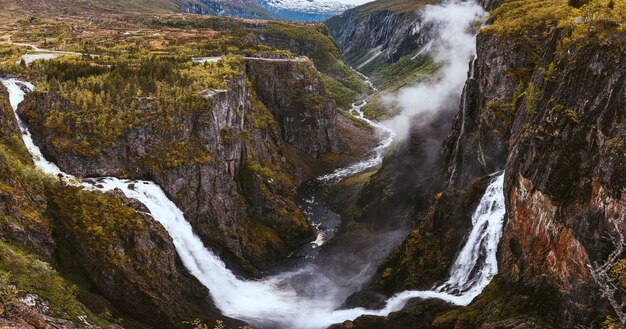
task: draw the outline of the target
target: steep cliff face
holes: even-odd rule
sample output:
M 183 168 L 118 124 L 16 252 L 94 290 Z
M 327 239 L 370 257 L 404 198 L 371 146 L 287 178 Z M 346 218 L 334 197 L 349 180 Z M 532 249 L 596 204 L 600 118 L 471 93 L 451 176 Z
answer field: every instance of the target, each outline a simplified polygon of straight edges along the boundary
M 543 64 L 549 67 L 546 74 L 538 68 L 532 74 L 531 81 L 536 87 L 535 95 L 527 90 L 523 103 L 525 110 L 518 110 L 513 126 L 510 151 L 506 166 L 516 175 L 509 176 L 507 184 L 510 192 L 508 202 L 511 210 L 505 229 L 500 258 L 505 269 L 502 274 L 511 280 L 533 285 L 545 278 L 563 293 L 566 304 L 561 311 L 561 317 L 568 326 L 581 320 L 601 306 L 590 302 L 600 294 L 591 278 L 588 265 L 596 262 L 603 263 L 614 246 L 604 239 L 607 235 L 626 231 L 625 205 L 626 168 L 625 145 L 626 117 L 623 110 L 626 103 L 626 62 L 623 57 L 626 44 L 609 30 L 603 42 L 598 44 L 596 40 L 583 40 L 580 44 L 566 46 L 569 57 L 547 52 L 543 57 Z M 571 34 L 570 30 L 555 30 L 551 40 L 557 40 Z
M 55 240 L 59 246 L 55 252 L 63 269 L 83 276 L 90 283 L 89 288 L 104 296 L 114 307 L 144 323 L 157 327 L 186 327 L 182 322 L 192 320 L 200 316 L 207 322 L 220 317 L 220 312 L 212 305 L 208 290 L 193 277 L 182 264 L 170 237 L 163 227 L 142 209 L 133 209 L 138 203 L 124 198 L 122 192 L 95 197 L 93 192 L 82 192 L 73 187 L 59 187 L 49 191 L 46 215 L 54 221 Z
M 9 240 L 16 241 L 22 246 L 35 251 L 46 258 L 51 258 L 55 243 L 48 225 L 43 225 L 47 220 L 41 215 L 41 211 L 36 202 L 41 200 L 41 195 L 31 192 L 33 187 L 28 181 L 24 181 L 17 175 L 12 173 L 10 169 L 14 165 L 9 161 L 12 157 L 16 161 L 31 164 L 30 156 L 20 138 L 20 132 L 11 107 L 8 102 L 8 95 L 4 87 L 0 87 L 0 94 L 0 143 L 2 154 L 0 161 L 0 213 L 0 235 Z
M 398 291 L 420 289 L 430 289 L 434 283 L 444 281 L 449 274 L 452 263 L 466 238 L 466 234 L 471 228 L 471 217 L 488 183 L 488 179 L 481 179 L 465 191 L 447 190 L 436 195 L 434 202 L 419 221 L 419 225 L 408 237 L 399 248 L 392 253 L 380 267 L 377 274 L 369 288 L 375 291 L 382 292 L 388 296 Z
M 429 326 L 465 328 L 510 328 L 522 326 L 547 327 L 571 327 L 580 324 L 596 326 L 614 312 L 590 273 L 595 264 L 603 264 L 615 247 L 610 238 L 626 233 L 624 214 L 625 161 L 624 108 L 626 100 L 623 19 L 623 7 L 608 7 L 603 3 L 596 3 L 578 10 L 561 1 L 533 2 L 483 2 L 493 11 L 488 26 L 477 37 L 477 59 L 471 63 L 459 110 L 441 152 L 442 185 L 433 187 L 433 192 L 448 188 L 467 190 L 476 179 L 499 170 L 506 170 L 505 187 L 507 215 L 498 254 L 499 273 L 489 287 L 467 308 L 444 311 Z M 380 269 L 373 285 L 374 291 L 390 293 L 407 288 L 427 287 L 429 283 L 407 274 L 409 269 L 418 268 L 440 252 L 426 251 L 432 232 L 424 229 L 429 222 L 428 217 L 392 255 Z M 343 327 L 402 327 L 415 312 L 424 312 L 424 306 L 409 305 L 404 311 L 383 320 L 364 317 Z M 397 153 L 398 157 L 389 157 L 381 172 L 410 158 L 410 153 Z M 445 213 L 454 215 L 456 207 L 436 199 L 435 205 L 445 208 Z M 377 180 L 375 175 L 369 191 L 386 191 L 376 187 Z M 428 266 L 417 273 L 429 274 L 438 266 Z M 448 218 L 445 225 L 459 228 L 459 222 Z M 383 202 L 376 204 L 384 214 L 389 206 Z M 618 302 L 625 296 L 618 290 L 614 295 Z M 399 182 L 412 176 L 400 174 Z M 424 189 L 415 185 L 414 189 L 418 194 Z M 434 284 L 438 279 L 434 276 L 427 280 Z M 393 193 L 383 199 L 394 199 Z M 441 242 L 452 236 L 441 236 Z M 450 189 L 442 195 L 451 195 Z
M 47 177 L 34 168 L 30 156 L 23 143 L 4 88 L 0 88 L 0 129 L 4 134 L 0 138 L 0 287 L 2 291 L 2 302 L 0 308 L 0 325 L 22 328 L 47 328 L 51 326 L 66 328 L 78 328 L 88 326 L 119 328 L 111 320 L 118 317 L 124 326 L 175 328 L 182 327 L 182 322 L 202 317 L 209 322 L 222 317 L 211 302 L 208 292 L 182 265 L 171 239 L 160 224 L 147 214 L 145 209 L 118 193 L 103 194 L 66 186 L 52 177 Z
M 146 178 L 157 182 L 183 211 L 195 230 L 207 244 L 231 264 L 245 270 L 263 269 L 274 261 L 286 257 L 289 251 L 304 243 L 312 234 L 308 224 L 294 200 L 296 193 L 296 180 L 292 174 L 292 166 L 285 157 L 285 142 L 314 157 L 330 152 L 340 152 L 348 149 L 336 129 L 336 109 L 319 75 L 308 61 L 295 59 L 272 60 L 262 59 L 246 59 L 246 72 L 250 82 L 242 76 L 230 82 L 227 90 L 207 90 L 202 93 L 203 101 L 190 110 L 179 105 L 175 113 L 166 113 L 166 122 L 159 118 L 144 120 L 113 143 L 92 154 L 64 149 L 64 132 L 47 130 L 46 120 L 52 120 L 50 107 L 60 104 L 61 111 L 72 111 L 72 104 L 55 93 L 34 93 L 25 101 L 22 112 L 45 154 L 62 168 L 80 176 L 108 176 Z M 156 113 L 162 112 L 150 98 L 137 99 L 141 112 Z M 90 141 L 89 131 L 76 131 L 77 135 Z M 255 90 L 260 101 L 253 96 Z
M 500 16 L 508 7 L 496 12 L 494 24 L 478 36 L 478 56 L 472 78 L 466 83 L 466 107 L 458 114 L 455 128 L 448 139 L 446 150 L 450 151 L 458 143 L 461 149 L 452 159 L 448 168 L 451 185 L 464 186 L 474 178 L 499 168 L 506 169 L 507 216 L 498 256 L 503 284 L 518 285 L 532 290 L 541 287 L 553 291 L 560 303 L 550 310 L 553 325 L 570 327 L 577 323 L 597 322 L 610 311 L 591 275 L 589 266 L 595 263 L 602 264 L 614 247 L 606 237 L 625 232 L 624 205 L 625 168 L 624 148 L 626 137 L 624 133 L 625 117 L 623 111 L 626 99 L 624 50 L 625 46 L 623 34 L 613 22 L 578 19 L 577 23 L 556 27 L 554 23 L 529 27 L 530 32 L 514 35 L 511 31 L 514 27 L 500 25 Z M 556 13 L 573 10 L 563 5 L 552 9 Z M 465 130 L 459 126 L 465 110 Z
M 483 33 L 477 37 L 477 53 L 481 56 L 476 60 L 472 61 L 460 103 L 460 108 L 454 120 L 454 126 L 443 147 L 442 154 L 446 167 L 446 174 L 449 178 L 449 185 L 459 187 L 466 186 L 477 177 L 489 174 L 502 169 L 506 159 L 512 121 L 512 101 L 518 101 L 523 89 L 518 92 L 519 78 L 534 66 L 534 57 L 524 51 L 524 45 L 516 44 L 513 40 L 499 39 Z M 469 132 L 481 132 L 472 134 Z
M 327 92 L 323 80 L 307 59 L 281 60 L 246 59 L 245 62 L 247 75 L 252 84 L 257 96 L 268 108 L 279 124 L 283 141 L 292 145 L 297 149 L 314 157 L 318 157 L 326 152 L 338 153 L 347 151 L 346 145 L 336 128 L 337 112 L 335 104 Z
M 308 224 L 293 200 L 295 189 L 292 179 L 287 173 L 286 164 L 279 153 L 281 142 L 274 119 L 262 103 L 253 102 L 243 77 L 229 83 L 229 90 L 208 90 L 203 92 L 204 104 L 192 110 L 178 107 L 178 113 L 170 117 L 166 128 L 154 121 L 145 121 L 121 137 L 112 147 L 106 148 L 96 155 L 87 155 L 58 150 L 60 137 L 46 129 L 44 124 L 49 105 L 60 101 L 64 110 L 71 111 L 72 105 L 53 93 L 32 93 L 26 101 L 22 111 L 38 142 L 42 145 L 44 154 L 64 169 L 80 176 L 101 176 L 142 177 L 156 181 L 183 211 L 202 239 L 232 263 L 242 264 L 245 269 L 262 268 L 276 259 L 286 256 L 287 252 L 305 241 L 310 235 Z M 143 111 L 158 111 L 148 99 L 141 99 Z
M 430 27 L 422 25 L 421 13 L 417 9 L 399 13 L 390 9 L 386 9 L 363 13 L 361 7 L 347 11 L 340 15 L 329 19 L 326 23 L 329 27 L 331 33 L 339 45 L 344 58 L 357 69 L 361 69 L 366 65 L 376 59 L 380 61 L 382 65 L 388 65 L 424 46 L 428 42 Z

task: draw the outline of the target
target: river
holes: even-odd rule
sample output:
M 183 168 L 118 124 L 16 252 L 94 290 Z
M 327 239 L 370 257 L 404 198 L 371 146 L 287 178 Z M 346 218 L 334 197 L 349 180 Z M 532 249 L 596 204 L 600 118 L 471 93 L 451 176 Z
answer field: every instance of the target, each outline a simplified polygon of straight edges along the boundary
M 312 262 L 305 262 L 297 267 L 291 267 L 258 280 L 247 280 L 236 277 L 213 252 L 204 246 L 178 208 L 155 183 L 147 181 L 124 180 L 113 177 L 104 177 L 85 181 L 63 172 L 54 164 L 46 160 L 33 142 L 28 129 L 20 119 L 16 110 L 26 93 L 35 89 L 32 84 L 14 79 L 3 79 L 2 84 L 7 87 L 10 95 L 10 102 L 23 134 L 24 142 L 33 157 L 36 167 L 48 174 L 61 177 L 68 184 L 78 185 L 90 190 L 109 191 L 118 188 L 128 197 L 140 201 L 149 209 L 151 214 L 168 232 L 185 267 L 208 289 L 215 304 L 226 316 L 243 320 L 258 328 L 288 328 L 319 329 L 367 314 L 383 316 L 401 309 L 412 298 L 437 298 L 458 305 L 466 305 L 478 296 L 497 272 L 496 250 L 501 236 L 505 209 L 503 187 L 504 173 L 495 173 L 472 216 L 472 229 L 468 238 L 455 260 L 448 279 L 430 291 L 403 291 L 388 299 L 384 309 L 368 309 L 362 308 L 340 309 L 346 298 L 345 277 L 340 280 Z M 318 178 L 308 183 L 301 192 L 300 203 L 314 227 L 318 227 L 318 235 L 310 249 L 318 249 L 333 236 L 340 222 L 340 218 L 325 207 L 319 198 L 318 189 L 380 164 L 383 158 L 385 148 L 393 142 L 394 132 L 380 124 L 365 118 L 362 111 L 365 101 L 353 105 L 352 114 L 380 129 L 383 137 L 372 157 Z M 452 10 L 465 10 L 466 4 L 451 2 Z M 365 283 L 368 278 L 367 274 L 357 279 Z M 377 264 L 365 264 L 363 274 L 370 267 Z M 315 252 L 303 255 L 314 259 Z

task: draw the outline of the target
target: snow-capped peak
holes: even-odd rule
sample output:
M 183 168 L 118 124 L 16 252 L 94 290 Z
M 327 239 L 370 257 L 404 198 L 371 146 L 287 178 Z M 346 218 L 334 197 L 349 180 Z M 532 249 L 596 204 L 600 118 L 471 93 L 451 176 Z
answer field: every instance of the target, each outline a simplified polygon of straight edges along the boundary
M 265 7 L 273 7 L 274 9 L 285 10 L 308 14 L 320 14 L 332 16 L 354 7 L 354 5 L 347 4 L 336 1 L 328 0 L 260 0 L 259 3 Z

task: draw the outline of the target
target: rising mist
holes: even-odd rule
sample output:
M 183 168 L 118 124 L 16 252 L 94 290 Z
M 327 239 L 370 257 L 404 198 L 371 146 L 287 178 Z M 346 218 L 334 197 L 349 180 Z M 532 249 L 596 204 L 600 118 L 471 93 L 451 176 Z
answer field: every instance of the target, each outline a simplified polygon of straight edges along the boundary
M 399 115 L 385 122 L 386 125 L 396 131 L 400 140 L 406 139 L 414 125 L 423 125 L 429 123 L 440 112 L 457 108 L 468 70 L 468 64 L 474 55 L 476 50 L 474 23 L 484 17 L 486 13 L 475 1 L 454 1 L 439 5 L 428 5 L 423 12 L 423 25 L 434 25 L 434 31 L 430 48 L 427 54 L 436 62 L 442 65 L 435 77 L 430 81 L 401 89 L 396 93 L 383 98 L 384 104 L 402 110 Z

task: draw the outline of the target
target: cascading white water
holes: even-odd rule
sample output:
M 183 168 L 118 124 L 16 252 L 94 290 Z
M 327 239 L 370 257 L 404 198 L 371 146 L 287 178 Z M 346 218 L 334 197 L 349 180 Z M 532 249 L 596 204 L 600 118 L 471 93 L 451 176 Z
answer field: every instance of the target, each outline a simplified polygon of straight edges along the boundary
M 438 298 L 459 305 L 465 305 L 478 295 L 497 271 L 496 249 L 500 238 L 504 214 L 503 173 L 491 182 L 472 218 L 473 228 L 466 244 L 457 257 L 449 279 L 440 287 L 431 291 L 405 291 L 389 299 L 385 308 L 378 310 L 359 309 L 335 310 L 339 305 L 338 299 L 331 294 L 323 294 L 314 298 L 301 298 L 295 291 L 281 287 L 282 274 L 259 281 L 245 281 L 236 277 L 215 254 L 208 250 L 194 233 L 182 213 L 157 185 L 151 182 L 122 180 L 111 177 L 96 179 L 103 192 L 119 188 L 127 197 L 136 199 L 146 205 L 155 219 L 168 231 L 185 266 L 210 292 L 216 305 L 225 315 L 260 324 L 273 323 L 284 328 L 323 328 L 332 324 L 355 318 L 363 314 L 384 315 L 400 309 L 412 298 Z M 49 174 L 64 175 L 66 182 L 94 189 L 92 184 L 79 181 L 74 177 L 60 171 L 58 167 L 44 159 L 38 147 L 33 143 L 27 128 L 18 117 L 24 141 L 32 155 L 37 167 Z M 15 111 L 25 95 L 19 84 L 32 90 L 32 85 L 10 79 L 1 81 L 9 90 L 12 107 Z M 302 316 L 303 312 L 307 313 L 306 317 Z M 478 262 L 484 257 L 483 263 Z
M 374 151 L 374 155 L 367 159 L 353 164 L 343 168 L 340 168 L 329 174 L 318 177 L 317 179 L 322 182 L 327 182 L 329 183 L 336 182 L 344 178 L 374 167 L 382 163 L 385 149 L 392 144 L 396 136 L 395 131 L 377 121 L 367 118 L 363 112 L 363 108 L 367 103 L 366 99 L 361 101 L 362 102 L 353 103 L 349 113 L 358 119 L 366 123 L 380 132 L 382 136 L 382 140 L 373 151 Z
M 466 305 L 481 292 L 488 283 L 491 276 L 497 272 L 496 249 L 500 238 L 504 214 L 503 173 L 492 181 L 472 218 L 473 228 L 465 245 L 458 255 L 448 280 L 436 289 L 428 291 L 405 291 L 390 298 L 383 309 L 371 310 L 360 308 L 337 310 L 347 296 L 339 296 L 327 286 L 321 287 L 317 293 L 304 295 L 290 285 L 289 279 L 299 272 L 285 273 L 255 281 L 248 281 L 237 278 L 214 253 L 207 249 L 195 234 L 181 211 L 165 194 L 159 186 L 151 182 L 123 180 L 111 177 L 95 179 L 98 184 L 84 182 L 63 172 L 55 165 L 45 160 L 39 149 L 33 142 L 27 128 L 16 114 L 26 146 L 32 155 L 36 166 L 49 174 L 62 176 L 67 183 L 82 186 L 89 189 L 107 191 L 119 188 L 127 197 L 136 199 L 145 204 L 155 219 L 168 231 L 185 266 L 209 291 L 217 307 L 227 316 L 247 321 L 258 327 L 303 328 L 324 328 L 332 324 L 355 318 L 363 314 L 384 315 L 400 309 L 412 298 L 438 298 L 459 305 Z M 374 157 L 319 179 L 331 181 L 379 164 L 383 156 L 382 152 L 393 140 L 394 132 L 376 122 L 365 118 L 362 111 L 363 103 L 353 105 L 352 114 L 387 133 L 383 141 L 376 149 Z M 1 80 L 9 91 L 11 105 L 15 111 L 25 96 L 20 86 L 32 90 L 31 84 L 13 79 Z M 446 5 L 457 9 L 469 8 L 476 12 L 475 8 L 460 2 Z M 433 15 L 438 19 L 442 17 L 440 7 L 432 6 L 438 15 Z
M 422 13 L 422 26 L 432 26 L 434 33 L 431 41 L 425 47 L 429 56 L 442 66 L 428 82 L 421 82 L 415 85 L 403 88 L 397 92 L 383 97 L 383 103 L 402 110 L 399 115 L 386 121 L 385 124 L 395 130 L 400 140 L 405 139 L 411 130 L 423 123 L 427 125 L 440 113 L 457 107 L 465 82 L 468 77 L 468 63 L 476 50 L 475 33 L 473 27 L 475 23 L 485 16 L 485 11 L 473 0 L 466 1 L 452 0 L 446 1 L 439 5 L 426 6 Z

